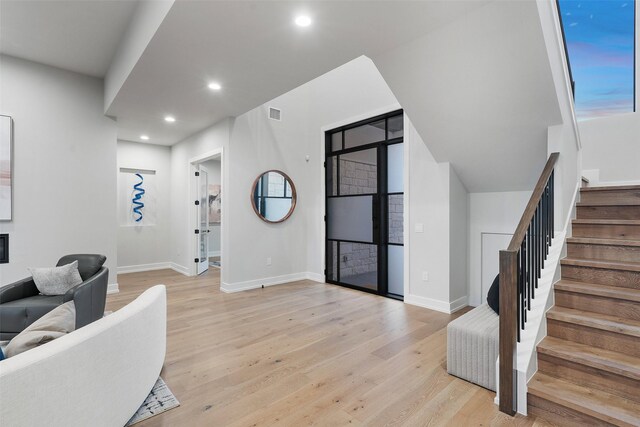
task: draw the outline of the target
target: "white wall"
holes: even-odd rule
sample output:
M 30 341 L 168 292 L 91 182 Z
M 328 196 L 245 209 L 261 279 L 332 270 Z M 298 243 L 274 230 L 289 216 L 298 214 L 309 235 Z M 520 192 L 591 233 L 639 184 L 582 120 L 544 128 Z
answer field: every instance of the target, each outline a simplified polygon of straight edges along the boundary
M 405 245 L 408 241 L 409 271 L 409 280 L 408 287 L 405 291 L 405 301 L 413 304 L 424 305 L 435 305 L 439 302 L 445 303 L 449 301 L 449 209 L 449 193 L 448 189 L 450 176 L 448 163 L 437 163 L 405 114 L 405 144 L 408 144 L 409 188 L 409 211 L 408 215 L 409 221 L 405 234 Z M 429 276 L 427 282 L 422 279 L 423 271 Z M 416 227 L 422 227 L 422 231 L 418 231 Z
M 405 302 L 429 308 L 447 312 L 453 311 L 466 304 L 467 296 L 467 258 L 466 251 L 467 209 L 467 193 L 450 164 L 437 162 L 405 114 L 405 144 L 408 144 L 409 194 L 408 223 L 405 230 L 405 244 L 408 251 L 409 262 L 408 287 L 405 291 Z M 423 279 L 423 273 L 427 273 L 427 280 Z
M 473 193 L 469 194 L 469 289 L 469 304 L 475 306 L 482 304 L 481 295 L 482 233 L 499 234 L 513 234 L 516 228 L 532 192 L 528 191 L 513 192 Z
M 125 141 L 118 141 L 117 147 L 118 169 L 123 168 L 155 170 L 155 198 L 156 220 L 154 225 L 136 226 L 118 224 L 118 268 L 120 272 L 129 272 L 144 269 L 166 267 L 170 259 L 170 224 L 171 152 L 170 147 Z M 123 179 L 122 174 L 118 171 L 118 180 Z M 123 203 L 119 197 L 118 204 Z
M 453 167 L 450 167 L 449 188 L 450 195 L 449 202 L 449 216 L 450 262 L 449 269 L 450 273 L 449 300 L 454 309 L 465 307 L 468 303 L 468 246 L 469 224 L 469 203 L 467 190 L 460 180 Z
M 583 121 L 579 122 L 579 126 L 583 148 L 582 156 L 583 160 L 583 170 L 596 170 L 600 173 L 596 184 L 631 183 L 640 183 L 640 146 L 638 142 L 640 135 L 640 113 L 623 114 Z
M 103 115 L 103 95 L 102 80 L 6 56 L 0 56 L 0 114 L 11 115 L 14 120 L 14 179 L 13 222 L 0 222 L 0 233 L 10 233 L 10 263 L 0 265 L 0 284 L 4 285 L 28 276 L 27 267 L 53 266 L 62 255 L 73 253 L 100 253 L 107 256 L 107 266 L 110 270 L 110 283 L 116 283 L 117 244 L 116 239 L 116 123 Z
M 209 256 L 220 256 L 221 246 L 221 224 L 209 224 Z M 221 163 L 219 159 L 214 159 L 201 163 L 209 172 L 208 180 L 210 185 L 221 185 Z
M 189 246 L 196 247 L 196 242 L 192 228 L 190 230 L 189 215 L 195 215 L 193 197 L 188 193 L 189 187 L 190 171 L 189 162 L 194 158 L 216 149 L 221 148 L 225 150 L 222 159 L 224 177 L 222 182 L 228 182 L 229 142 L 229 132 L 233 119 L 225 119 L 171 147 L 171 205 L 170 209 L 171 223 L 170 240 L 171 260 L 174 264 L 173 267 L 187 275 L 194 259 L 189 260 Z M 222 207 L 222 218 L 225 222 L 227 205 L 226 200 Z M 223 246 L 230 245 L 229 239 L 223 234 L 222 238 Z M 222 280 L 225 280 L 228 268 L 222 270 Z M 242 163 L 240 162 L 237 173 L 241 173 Z M 244 196 L 248 200 L 248 189 Z M 222 233 L 227 233 L 227 227 Z M 229 253 L 222 247 L 223 252 Z

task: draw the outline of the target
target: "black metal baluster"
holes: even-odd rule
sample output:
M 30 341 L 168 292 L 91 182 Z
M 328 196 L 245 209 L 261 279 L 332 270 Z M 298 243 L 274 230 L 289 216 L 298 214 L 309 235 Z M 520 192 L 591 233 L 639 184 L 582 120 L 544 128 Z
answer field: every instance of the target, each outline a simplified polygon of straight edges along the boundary
M 547 256 L 549 253 L 549 248 L 551 244 L 550 223 L 551 218 L 550 203 L 550 182 L 548 181 L 545 193 L 545 204 L 547 213 L 546 230 L 546 250 Z
M 547 189 L 545 186 L 545 191 L 543 195 L 544 217 L 544 232 L 543 236 L 544 246 L 544 255 L 545 261 L 546 261 L 548 254 L 548 206 L 546 194 Z
M 548 215 L 547 192 L 548 188 L 546 185 L 543 193 L 543 197 L 542 201 L 544 214 L 544 221 L 543 225 L 544 229 L 543 237 L 544 247 L 544 258 L 546 262 L 548 254 Z
M 551 235 L 552 239 L 554 238 L 555 234 L 555 192 L 554 185 L 555 187 L 554 171 L 553 171 L 550 178 L 551 184 L 551 207 L 552 217 L 551 215 L 552 220 L 551 225 L 552 225 L 551 230 Z
M 529 228 L 527 230 L 527 244 L 529 247 L 527 250 L 527 262 L 529 263 L 529 267 L 527 271 L 528 277 L 527 281 L 528 285 L 529 292 L 531 292 L 531 288 L 533 287 L 533 230 L 531 224 L 529 224 Z
M 546 214 L 544 204 L 544 192 L 541 198 L 539 207 L 541 212 L 540 217 L 540 231 L 541 229 L 540 238 L 540 242 L 541 264 L 541 272 L 544 267 L 546 259 L 545 240 L 545 228 Z
M 524 318 L 523 295 L 523 285 L 521 277 L 522 253 L 521 250 L 518 254 L 518 264 L 519 268 L 518 272 L 519 272 L 517 281 L 518 285 L 518 309 L 519 317 L 518 338 L 518 342 L 520 339 L 520 329 L 524 329 L 525 318 Z
M 543 212 L 541 207 L 542 203 L 542 199 L 538 204 L 538 231 L 539 229 L 538 238 L 539 263 L 538 270 L 538 280 L 541 276 L 541 272 L 543 268 L 544 264 L 543 246 L 543 242 L 542 238 L 543 234 L 543 226 L 542 228 L 543 220 Z M 536 288 L 538 287 L 536 283 Z
M 521 249 L 523 262 L 523 271 L 522 273 L 523 287 L 526 291 L 528 295 L 529 292 L 528 289 L 529 289 L 528 270 L 528 263 L 527 236 L 526 233 L 522 243 Z
M 535 212 L 532 221 L 532 280 L 532 285 L 530 289 L 530 294 L 534 296 L 534 290 L 537 285 L 537 281 L 536 274 L 538 262 L 537 253 L 538 253 L 537 248 L 537 212 Z
M 538 272 L 538 280 L 541 276 L 541 272 L 544 267 L 544 260 L 543 237 L 543 218 L 542 201 L 541 199 L 538 206 L 539 216 L 538 220 L 539 222 L 539 234 L 538 238 L 539 242 L 539 254 L 540 260 Z
M 544 206 L 546 213 L 547 220 L 545 221 L 544 228 L 544 240 L 545 250 L 546 256 L 549 256 L 549 235 L 550 237 L 549 230 L 549 183 L 547 180 L 547 185 L 544 189 Z

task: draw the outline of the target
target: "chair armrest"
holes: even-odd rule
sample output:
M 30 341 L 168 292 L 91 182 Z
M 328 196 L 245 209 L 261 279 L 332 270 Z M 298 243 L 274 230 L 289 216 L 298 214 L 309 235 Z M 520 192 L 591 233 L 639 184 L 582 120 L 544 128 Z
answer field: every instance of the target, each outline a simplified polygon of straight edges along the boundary
M 0 288 L 0 304 L 25 298 L 40 294 L 32 278 L 30 277 Z
M 103 266 L 97 274 L 66 292 L 63 299 L 65 303 L 72 300 L 74 301 L 76 312 L 76 329 L 84 326 L 104 316 L 104 310 L 106 302 L 106 295 L 108 284 L 108 269 Z

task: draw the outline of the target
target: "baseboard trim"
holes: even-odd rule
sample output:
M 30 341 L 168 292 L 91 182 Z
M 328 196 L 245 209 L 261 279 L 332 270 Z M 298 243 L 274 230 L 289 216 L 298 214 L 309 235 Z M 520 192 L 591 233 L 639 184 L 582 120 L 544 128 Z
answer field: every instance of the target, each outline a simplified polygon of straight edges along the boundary
M 306 275 L 306 279 L 320 283 L 325 283 L 326 281 L 324 275 L 317 273 L 307 272 Z
M 107 294 L 114 294 L 119 293 L 119 287 L 118 283 L 114 283 L 112 284 L 108 284 L 107 290 Z
M 255 289 L 294 282 L 304 280 L 309 280 L 321 283 L 325 283 L 321 275 L 316 273 L 306 272 L 299 273 L 296 273 L 260 279 L 234 283 L 222 283 L 220 289 L 223 292 L 228 293 L 232 293 Z
M 169 262 L 169 268 L 177 272 L 186 276 L 189 276 L 189 270 L 188 268 L 176 263 L 171 262 L 170 264 Z
M 170 269 L 182 274 L 188 276 L 189 273 L 187 268 L 178 264 L 171 262 L 162 262 L 160 263 L 143 264 L 139 265 L 123 266 L 117 267 L 117 273 L 122 274 L 142 272 L 159 270 L 166 269 Z
M 208 256 L 211 257 L 221 256 L 221 251 L 210 251 L 209 253 L 208 251 Z
M 172 268 L 170 262 L 163 262 L 159 263 L 155 263 L 135 265 L 125 266 L 117 266 L 117 274 L 123 274 L 141 272 L 158 270 L 163 269 L 168 269 Z
M 450 303 L 450 314 L 454 313 L 468 306 L 468 296 L 464 296 L 455 300 Z
M 417 306 L 441 312 L 448 314 L 452 314 L 468 305 L 468 297 L 465 296 L 450 302 L 443 301 L 424 297 L 413 295 L 406 295 L 404 298 L 404 302 L 408 304 Z

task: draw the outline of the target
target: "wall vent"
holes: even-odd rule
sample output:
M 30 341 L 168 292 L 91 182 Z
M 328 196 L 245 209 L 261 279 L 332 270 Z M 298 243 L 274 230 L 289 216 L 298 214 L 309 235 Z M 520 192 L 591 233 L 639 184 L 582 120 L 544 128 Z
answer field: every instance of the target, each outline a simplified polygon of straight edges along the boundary
M 269 118 L 273 120 L 280 121 L 281 121 L 281 110 L 273 107 L 269 107 Z

